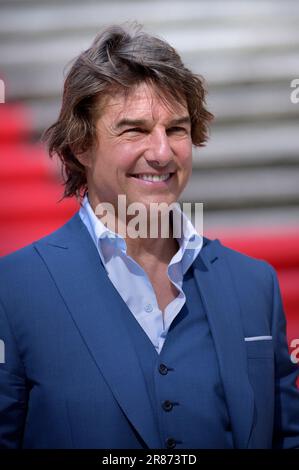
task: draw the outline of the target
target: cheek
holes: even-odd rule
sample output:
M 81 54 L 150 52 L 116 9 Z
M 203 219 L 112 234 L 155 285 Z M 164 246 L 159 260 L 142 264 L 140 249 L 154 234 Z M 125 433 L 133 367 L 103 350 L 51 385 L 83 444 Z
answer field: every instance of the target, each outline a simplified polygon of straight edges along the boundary
M 127 173 L 134 165 L 142 153 L 143 151 L 140 144 L 131 142 L 127 143 L 126 142 L 121 145 L 115 153 L 117 160 L 117 166 L 119 171 Z
M 100 178 L 102 177 L 110 179 L 114 179 L 118 175 L 128 171 L 129 166 L 133 160 L 133 155 L 132 146 L 124 144 L 119 145 L 109 146 L 109 148 L 103 148 L 97 156 L 92 169 L 95 174 Z
M 180 164 L 187 170 L 191 171 L 192 167 L 192 146 L 193 145 L 188 142 L 181 142 L 181 144 L 178 149 L 177 154 L 179 157 Z

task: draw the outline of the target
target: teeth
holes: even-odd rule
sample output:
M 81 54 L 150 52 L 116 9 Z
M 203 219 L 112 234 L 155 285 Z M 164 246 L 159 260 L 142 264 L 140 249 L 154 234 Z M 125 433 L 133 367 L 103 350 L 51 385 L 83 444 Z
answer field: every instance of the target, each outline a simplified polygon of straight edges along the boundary
M 167 180 L 170 176 L 170 174 L 158 175 L 152 175 L 143 174 L 139 175 L 136 175 L 136 177 L 143 180 L 148 181 L 156 182 L 163 181 Z

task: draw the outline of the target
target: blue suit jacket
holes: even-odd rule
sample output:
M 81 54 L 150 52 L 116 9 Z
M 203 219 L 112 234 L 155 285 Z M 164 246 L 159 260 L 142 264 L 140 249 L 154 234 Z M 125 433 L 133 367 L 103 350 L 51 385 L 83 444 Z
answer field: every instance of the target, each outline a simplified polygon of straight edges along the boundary
M 145 383 L 137 356 L 122 319 L 128 312 L 127 307 L 107 277 L 93 242 L 77 213 L 65 226 L 47 237 L 2 259 L 0 263 L 0 338 L 5 342 L 5 363 L 0 364 L 0 448 L 147 448 L 160 448 L 164 445 L 160 440 Z M 194 274 L 203 299 L 215 346 L 232 429 L 234 443 L 236 448 L 282 447 L 286 448 L 299 447 L 299 393 L 294 384 L 299 368 L 290 362 L 285 335 L 285 321 L 275 272 L 267 263 L 253 259 L 222 246 L 220 242 L 205 239 L 204 246 L 194 265 Z M 244 341 L 245 337 L 272 336 L 272 340 L 258 341 Z

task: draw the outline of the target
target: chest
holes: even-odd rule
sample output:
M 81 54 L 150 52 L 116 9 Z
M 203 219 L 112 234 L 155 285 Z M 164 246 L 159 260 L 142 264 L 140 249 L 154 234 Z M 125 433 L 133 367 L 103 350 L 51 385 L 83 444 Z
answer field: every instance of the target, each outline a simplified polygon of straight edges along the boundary
M 155 293 L 160 310 L 163 312 L 169 303 L 171 302 L 178 296 L 179 292 L 175 286 L 169 280 L 166 272 L 162 273 L 158 273 L 150 278 Z

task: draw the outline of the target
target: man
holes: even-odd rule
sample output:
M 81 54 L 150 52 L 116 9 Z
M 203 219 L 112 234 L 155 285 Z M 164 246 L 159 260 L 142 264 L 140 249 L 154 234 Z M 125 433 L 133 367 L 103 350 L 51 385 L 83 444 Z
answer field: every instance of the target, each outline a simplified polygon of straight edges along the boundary
M 191 175 L 193 145 L 202 146 L 207 138 L 207 126 L 212 117 L 204 105 L 205 94 L 201 79 L 185 68 L 175 50 L 163 41 L 138 31 L 131 33 L 117 26 L 106 29 L 74 63 L 66 79 L 61 113 L 58 120 L 46 133 L 50 154 L 60 156 L 65 174 L 65 196 L 84 197 L 80 211 L 58 231 L 1 260 L 0 313 L 0 336 L 5 346 L 5 360 L 0 366 L 0 448 L 270 448 L 299 448 L 299 393 L 295 386 L 298 370 L 289 358 L 285 334 L 285 321 L 275 272 L 267 263 L 246 257 L 200 235 L 186 217 L 182 215 L 183 234 L 175 237 L 175 211 L 169 215 L 170 233 L 168 238 L 162 236 L 163 215 L 151 218 L 151 207 L 158 203 L 175 204 Z M 134 214 L 130 209 L 138 202 L 145 209 L 145 222 L 157 223 L 159 238 L 129 236 L 127 230 Z M 128 219 L 124 218 L 119 206 L 119 196 L 124 196 Z

